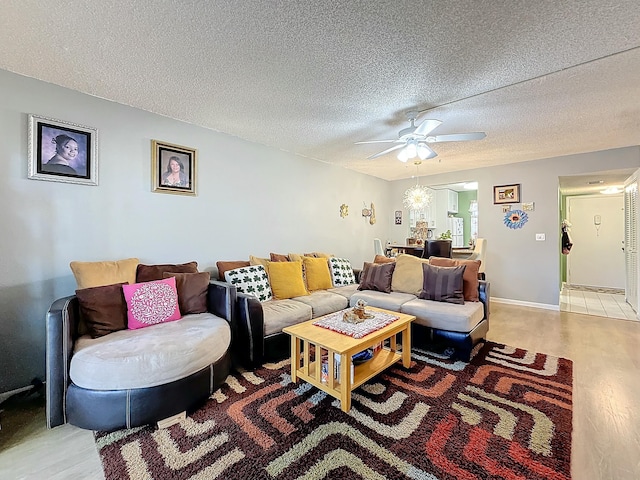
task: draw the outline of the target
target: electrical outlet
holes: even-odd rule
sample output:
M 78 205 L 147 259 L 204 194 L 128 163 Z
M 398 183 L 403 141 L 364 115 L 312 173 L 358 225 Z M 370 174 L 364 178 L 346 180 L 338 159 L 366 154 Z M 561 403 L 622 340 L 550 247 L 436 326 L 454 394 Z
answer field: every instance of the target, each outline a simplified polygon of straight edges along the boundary
M 546 235 L 543 233 L 536 233 L 535 237 L 536 241 L 545 241 L 546 239 Z

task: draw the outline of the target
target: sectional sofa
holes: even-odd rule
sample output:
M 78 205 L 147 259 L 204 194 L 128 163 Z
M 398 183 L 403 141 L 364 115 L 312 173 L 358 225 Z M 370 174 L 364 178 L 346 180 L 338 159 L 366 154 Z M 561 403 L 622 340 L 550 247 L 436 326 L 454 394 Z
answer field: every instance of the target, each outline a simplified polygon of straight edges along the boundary
M 408 255 L 399 255 L 393 265 L 366 264 L 360 276 L 360 283 L 356 283 L 358 271 L 353 272 L 352 282 L 339 277 L 337 284 L 334 269 L 330 269 L 332 284 L 323 289 L 312 289 L 301 295 L 278 296 L 260 301 L 254 292 L 243 291 L 243 286 L 237 284 L 236 305 L 233 349 L 238 362 L 248 368 L 254 368 L 265 362 L 285 358 L 290 355 L 290 337 L 281 331 L 284 327 L 354 306 L 358 300 L 363 300 L 369 305 L 416 316 L 414 327 L 413 342 L 421 344 L 437 342 L 454 347 L 456 356 L 465 361 L 469 361 L 473 346 L 486 336 L 489 326 L 489 283 L 478 279 L 479 261 L 471 261 L 434 258 L 427 260 Z M 464 265 L 464 301 L 457 303 L 420 298 L 424 285 L 424 264 L 446 269 Z M 365 279 L 369 268 L 383 278 L 378 283 Z M 323 259 L 331 265 L 333 259 Z M 281 268 L 277 263 L 270 263 L 276 267 Z

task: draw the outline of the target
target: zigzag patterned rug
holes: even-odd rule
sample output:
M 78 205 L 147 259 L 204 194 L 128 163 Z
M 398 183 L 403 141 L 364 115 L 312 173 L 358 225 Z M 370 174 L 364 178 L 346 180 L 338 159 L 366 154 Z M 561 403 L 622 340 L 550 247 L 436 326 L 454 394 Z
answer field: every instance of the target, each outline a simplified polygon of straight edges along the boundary
M 450 360 L 434 353 L 414 350 L 411 369 L 406 370 L 399 364 L 387 370 L 353 392 L 351 412 L 345 413 L 340 410 L 338 401 L 304 382 L 291 383 L 289 363 L 271 364 L 252 372 L 234 373 L 206 404 L 180 424 L 164 429 L 145 427 L 108 433 L 96 432 L 95 436 L 106 479 L 419 479 L 429 480 L 514 479 L 569 479 L 572 424 L 572 361 L 489 342 L 480 346 L 470 364 Z

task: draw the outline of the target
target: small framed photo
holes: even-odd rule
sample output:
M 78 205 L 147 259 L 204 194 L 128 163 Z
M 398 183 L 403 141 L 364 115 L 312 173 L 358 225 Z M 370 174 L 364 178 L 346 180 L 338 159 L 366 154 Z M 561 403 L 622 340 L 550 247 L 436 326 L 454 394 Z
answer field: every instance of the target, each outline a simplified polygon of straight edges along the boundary
M 394 218 L 395 216 L 395 225 L 401 225 L 402 223 L 402 210 L 396 210 L 395 213 Z
M 152 186 L 153 192 L 196 196 L 196 183 L 197 151 L 191 148 L 152 140 Z
M 520 203 L 520 184 L 513 184 L 515 185 L 510 185 L 494 186 L 494 204 L 507 204 Z
M 503 205 L 502 208 L 502 212 L 505 213 L 510 212 L 512 208 L 511 205 Z
M 28 149 L 29 153 L 28 166 L 28 178 L 30 179 L 98 186 L 97 129 L 64 121 L 52 119 L 29 114 Z

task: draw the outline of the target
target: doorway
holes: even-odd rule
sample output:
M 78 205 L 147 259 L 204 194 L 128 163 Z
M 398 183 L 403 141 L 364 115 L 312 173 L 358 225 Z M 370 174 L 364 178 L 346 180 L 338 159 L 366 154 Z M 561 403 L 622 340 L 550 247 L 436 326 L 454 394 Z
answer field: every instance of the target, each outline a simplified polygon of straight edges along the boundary
M 567 260 L 567 284 L 585 287 L 603 287 L 624 290 L 625 286 L 624 227 L 624 199 L 622 193 L 613 195 L 591 195 L 567 197 L 567 211 L 568 219 L 571 225 L 571 235 L 573 246 Z

